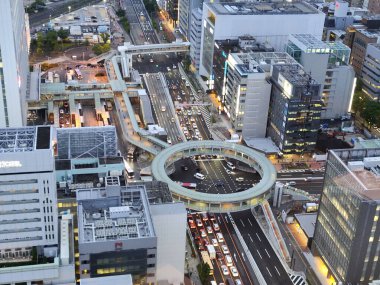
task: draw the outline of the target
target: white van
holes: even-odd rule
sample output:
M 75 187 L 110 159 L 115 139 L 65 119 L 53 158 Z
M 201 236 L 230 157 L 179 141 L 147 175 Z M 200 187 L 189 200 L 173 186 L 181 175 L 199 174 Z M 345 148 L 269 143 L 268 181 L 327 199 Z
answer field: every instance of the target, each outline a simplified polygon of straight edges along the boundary
M 205 179 L 205 175 L 204 175 L 200 173 L 196 173 L 195 175 L 194 173 L 194 177 L 198 179 L 203 180 Z
M 224 242 L 224 238 L 222 234 L 223 233 L 216 233 L 217 238 L 218 242 Z
M 231 169 L 232 170 L 236 169 L 235 168 L 234 164 L 231 162 L 227 162 L 227 167 Z
M 228 266 L 232 266 L 233 264 L 232 259 L 230 255 L 226 255 L 225 258 L 227 267 Z

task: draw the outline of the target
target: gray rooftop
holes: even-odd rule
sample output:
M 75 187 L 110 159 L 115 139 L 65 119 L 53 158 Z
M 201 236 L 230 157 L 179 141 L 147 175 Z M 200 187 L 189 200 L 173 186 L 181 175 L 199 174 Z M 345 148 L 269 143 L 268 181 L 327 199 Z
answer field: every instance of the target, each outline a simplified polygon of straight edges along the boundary
M 77 194 L 78 206 L 78 219 L 79 243 L 89 243 L 114 240 L 124 240 L 151 237 L 155 235 L 151 219 L 148 200 L 144 186 L 109 186 L 105 188 L 88 189 L 78 190 Z
M 222 3 L 206 3 L 216 14 L 225 15 L 261 15 L 265 14 L 270 15 L 293 14 L 317 14 L 320 12 L 308 4 L 301 2 L 292 3 L 286 2 L 234 2 L 232 3 L 228 2 Z
M 37 149 L 49 149 L 51 146 L 51 127 L 47 126 L 38 126 L 36 127 L 7 128 L 0 129 L 0 153 L 20 152 L 33 151 Z
M 314 235 L 315 226 L 317 218 L 317 213 L 313 213 L 309 214 L 296 214 L 294 215 L 299 224 L 301 228 L 305 233 L 308 238 L 312 238 Z

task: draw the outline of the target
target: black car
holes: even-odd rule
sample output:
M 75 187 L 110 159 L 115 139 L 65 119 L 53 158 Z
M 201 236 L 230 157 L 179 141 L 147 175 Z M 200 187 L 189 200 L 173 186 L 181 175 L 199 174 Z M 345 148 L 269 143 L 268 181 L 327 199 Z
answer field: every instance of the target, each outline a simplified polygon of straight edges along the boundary
M 181 165 L 181 169 L 185 171 L 189 170 L 188 169 L 188 167 L 184 165 Z
M 219 181 L 213 184 L 215 185 L 213 186 L 220 187 L 224 186 L 224 183 L 220 181 Z

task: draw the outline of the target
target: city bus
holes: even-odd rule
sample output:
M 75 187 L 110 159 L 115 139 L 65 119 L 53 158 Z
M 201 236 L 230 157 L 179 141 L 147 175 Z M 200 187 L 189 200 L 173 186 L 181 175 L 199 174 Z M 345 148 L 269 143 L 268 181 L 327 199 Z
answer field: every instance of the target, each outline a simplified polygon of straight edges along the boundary
M 208 274 L 213 275 L 214 273 L 214 271 L 213 266 L 211 260 L 207 251 L 201 251 L 201 257 L 203 262 L 209 265 L 210 269 L 210 273 Z
M 75 73 L 78 79 L 79 80 L 83 79 L 83 77 L 81 71 L 77 68 L 76 70 L 75 68 Z
M 129 165 L 125 159 L 123 159 L 124 162 L 125 172 L 128 178 L 132 179 L 133 177 L 134 179 L 134 172 L 133 168 Z
M 196 189 L 197 184 L 195 183 L 189 183 L 183 182 L 185 183 L 180 183 L 181 186 L 188 189 Z

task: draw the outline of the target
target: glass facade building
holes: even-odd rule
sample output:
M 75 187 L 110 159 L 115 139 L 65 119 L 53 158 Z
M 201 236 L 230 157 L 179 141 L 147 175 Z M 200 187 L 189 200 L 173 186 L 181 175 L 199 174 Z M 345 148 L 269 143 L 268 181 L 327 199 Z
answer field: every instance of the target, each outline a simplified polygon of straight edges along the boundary
M 267 134 L 275 143 L 284 154 L 291 154 L 295 153 L 300 154 L 313 152 L 315 148 L 317 137 L 317 133 L 320 126 L 320 119 L 323 102 L 320 97 L 320 84 L 313 80 L 310 75 L 306 74 L 300 65 L 295 64 L 293 65 L 274 65 L 272 70 L 271 81 L 273 85 L 271 95 Z
M 374 168 L 365 159 L 377 157 L 380 162 L 380 148 L 369 149 L 334 150 L 329 153 L 327 162 L 323 192 L 321 197 L 317 221 L 315 228 L 314 238 L 312 248 L 319 253 L 327 265 L 329 271 L 337 280 L 346 284 L 365 284 L 380 278 L 380 264 L 379 260 L 380 248 L 380 224 L 379 220 L 380 208 L 380 178 L 375 161 Z

